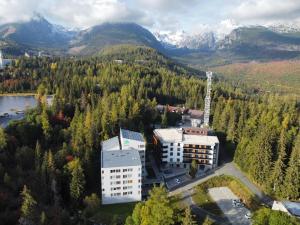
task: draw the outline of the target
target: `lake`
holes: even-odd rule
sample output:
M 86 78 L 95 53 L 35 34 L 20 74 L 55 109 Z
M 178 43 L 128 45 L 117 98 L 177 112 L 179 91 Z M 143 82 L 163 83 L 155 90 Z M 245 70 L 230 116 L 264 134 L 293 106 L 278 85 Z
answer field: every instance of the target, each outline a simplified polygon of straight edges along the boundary
M 23 118 L 24 116 L 24 112 L 28 109 L 36 107 L 38 101 L 34 98 L 36 97 L 32 95 L 30 96 L 0 96 L 0 124 L 2 127 L 6 127 L 11 120 L 18 120 Z M 53 97 L 54 96 L 48 96 L 47 100 L 49 105 L 50 104 L 51 104 Z

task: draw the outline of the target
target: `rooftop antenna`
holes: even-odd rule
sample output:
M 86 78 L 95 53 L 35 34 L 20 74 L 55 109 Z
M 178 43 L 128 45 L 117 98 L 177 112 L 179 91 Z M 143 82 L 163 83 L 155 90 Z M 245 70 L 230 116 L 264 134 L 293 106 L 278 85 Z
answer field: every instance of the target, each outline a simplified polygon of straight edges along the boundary
M 3 57 L 1 49 L 0 51 L 0 68 L 3 68 L 3 63 L 4 65 L 3 61 Z
M 211 91 L 212 73 L 213 72 L 210 71 L 206 72 L 207 80 L 207 91 L 205 99 L 204 117 L 204 125 L 205 127 L 209 127 L 210 108 L 211 100 Z

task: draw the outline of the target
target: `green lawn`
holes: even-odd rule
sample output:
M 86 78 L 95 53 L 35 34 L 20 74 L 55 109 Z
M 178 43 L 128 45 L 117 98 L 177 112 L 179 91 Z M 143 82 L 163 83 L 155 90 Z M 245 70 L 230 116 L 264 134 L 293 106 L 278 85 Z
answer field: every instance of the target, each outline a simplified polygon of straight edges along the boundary
M 114 224 L 117 222 L 123 224 L 124 224 L 125 220 L 126 220 L 127 216 L 131 215 L 136 203 L 135 202 L 133 203 L 116 204 L 108 205 L 101 205 L 93 217 L 91 217 L 91 220 L 95 221 L 97 223 L 101 223 L 111 225 L 109 224 Z

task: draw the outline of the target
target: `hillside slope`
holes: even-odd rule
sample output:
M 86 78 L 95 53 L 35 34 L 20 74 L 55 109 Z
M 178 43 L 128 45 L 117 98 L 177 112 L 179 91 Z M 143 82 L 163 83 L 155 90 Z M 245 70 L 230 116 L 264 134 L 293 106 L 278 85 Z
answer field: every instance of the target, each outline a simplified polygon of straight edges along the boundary
M 217 73 L 219 77 L 236 82 L 240 82 L 250 86 L 259 90 L 265 91 L 287 93 L 295 94 L 300 95 L 300 60 L 286 60 L 282 61 L 276 61 L 261 63 L 254 62 L 250 63 L 239 63 L 222 66 L 210 68 Z
M 71 54 L 92 55 L 98 53 L 102 49 L 108 46 L 124 44 L 142 45 L 154 48 L 157 50 L 162 51 L 164 50 L 162 45 L 156 39 L 151 32 L 141 26 L 134 23 L 106 23 L 101 25 L 95 26 L 85 31 L 81 31 L 71 43 L 71 47 L 69 51 L 70 55 Z

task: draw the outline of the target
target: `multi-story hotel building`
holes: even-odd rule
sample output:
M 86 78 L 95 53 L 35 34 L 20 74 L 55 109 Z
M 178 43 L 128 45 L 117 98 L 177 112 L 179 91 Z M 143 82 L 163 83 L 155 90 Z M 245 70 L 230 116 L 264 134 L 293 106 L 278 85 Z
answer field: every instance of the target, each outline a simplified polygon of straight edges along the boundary
M 139 151 L 141 161 L 142 165 L 142 173 L 144 177 L 146 174 L 145 164 L 146 156 L 146 144 L 143 136 L 141 133 L 127 130 L 123 129 L 120 129 L 120 135 L 121 149 L 124 150 L 129 150 L 134 149 Z
M 141 201 L 142 192 L 141 188 L 142 182 L 142 165 L 140 159 L 139 152 L 136 150 L 110 150 L 106 151 L 101 151 L 101 177 L 102 199 L 102 204 L 109 204 L 130 202 Z
M 141 133 L 120 129 L 120 138 L 117 136 L 102 142 L 101 144 L 102 148 L 101 155 L 101 177 L 102 199 L 102 204 L 108 204 L 128 202 L 137 201 L 141 201 L 141 194 L 142 178 L 145 174 L 145 142 Z
M 180 167 L 189 168 L 193 160 L 195 160 L 199 168 L 204 169 L 211 169 L 217 166 L 218 162 L 219 146 L 219 139 L 215 136 L 208 136 L 206 129 L 198 128 L 171 128 L 169 129 L 158 129 L 154 130 L 154 143 L 156 147 L 156 150 L 159 155 L 163 167 Z

